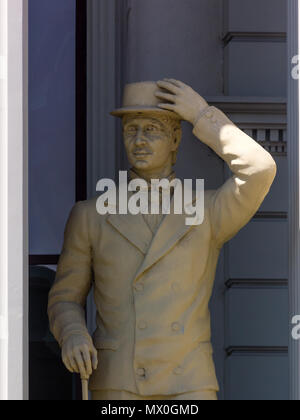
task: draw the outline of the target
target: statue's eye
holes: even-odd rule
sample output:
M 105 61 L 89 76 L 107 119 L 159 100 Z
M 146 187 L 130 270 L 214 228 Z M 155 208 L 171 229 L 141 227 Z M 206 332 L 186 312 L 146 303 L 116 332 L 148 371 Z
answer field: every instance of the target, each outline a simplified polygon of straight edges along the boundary
M 125 132 L 131 134 L 133 134 L 137 132 L 137 128 L 134 126 L 130 126 L 126 128 Z
M 151 125 L 149 126 L 147 126 L 146 129 L 147 132 L 152 132 L 157 131 L 157 128 L 155 126 Z

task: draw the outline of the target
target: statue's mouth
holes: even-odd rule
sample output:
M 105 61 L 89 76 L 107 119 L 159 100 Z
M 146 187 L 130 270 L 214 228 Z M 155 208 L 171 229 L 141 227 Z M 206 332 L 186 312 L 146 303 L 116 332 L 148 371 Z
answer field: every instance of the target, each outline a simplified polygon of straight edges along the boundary
M 150 152 L 134 152 L 134 156 L 139 157 L 144 157 L 152 155 L 152 153 Z

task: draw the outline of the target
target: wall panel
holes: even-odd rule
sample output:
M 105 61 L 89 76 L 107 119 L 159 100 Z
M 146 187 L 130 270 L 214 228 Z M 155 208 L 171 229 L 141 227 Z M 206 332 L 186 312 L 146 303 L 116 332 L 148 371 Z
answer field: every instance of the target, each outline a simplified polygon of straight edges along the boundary
M 226 362 L 226 400 L 288 400 L 288 358 L 287 354 L 237 354 L 228 358 Z

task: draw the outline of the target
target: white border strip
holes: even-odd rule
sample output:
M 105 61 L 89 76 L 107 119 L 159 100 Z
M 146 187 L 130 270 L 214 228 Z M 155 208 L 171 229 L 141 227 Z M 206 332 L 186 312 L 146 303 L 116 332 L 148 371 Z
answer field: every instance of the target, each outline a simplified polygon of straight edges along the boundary
M 8 399 L 8 310 L 7 306 L 8 298 L 7 284 L 8 274 L 8 257 L 7 253 L 8 249 L 8 229 L 7 225 L 8 211 L 7 205 L 8 201 L 8 180 L 7 182 L 8 169 L 8 88 L 6 76 L 8 74 L 7 63 L 8 43 L 7 12 L 7 0 L 0 0 L 0 43 L 1 65 L 0 96 L 0 191 L 0 260 L 0 352 L 0 400 Z
M 7 80 L 7 56 L 3 55 L 0 55 L 0 80 Z
M 0 0 L 0 45 L 1 65 L 0 94 L 0 239 L 0 400 L 17 400 L 28 399 L 28 329 L 27 325 L 28 309 L 28 278 L 27 211 L 27 0 Z

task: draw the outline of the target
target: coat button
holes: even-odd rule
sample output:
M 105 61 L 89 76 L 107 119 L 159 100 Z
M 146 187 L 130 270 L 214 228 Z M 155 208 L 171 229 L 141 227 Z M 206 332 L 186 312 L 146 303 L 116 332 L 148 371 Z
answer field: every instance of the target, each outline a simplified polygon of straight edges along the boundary
M 175 331 L 179 331 L 181 330 L 181 326 L 178 322 L 174 322 L 172 325 L 172 330 Z
M 139 329 L 146 329 L 147 327 L 147 323 L 144 321 L 140 321 L 138 324 Z
M 183 373 L 183 368 L 179 367 L 176 367 L 173 371 L 174 374 L 177 375 L 182 375 Z
M 141 283 L 139 283 L 135 285 L 134 288 L 137 292 L 142 292 L 144 289 L 144 285 Z
M 145 377 L 146 373 L 146 370 L 143 368 L 138 368 L 136 372 L 137 373 L 137 377 L 138 376 L 141 378 Z
M 180 287 L 179 283 L 175 282 L 172 284 L 172 289 L 173 289 L 175 293 L 179 293 L 180 291 Z

